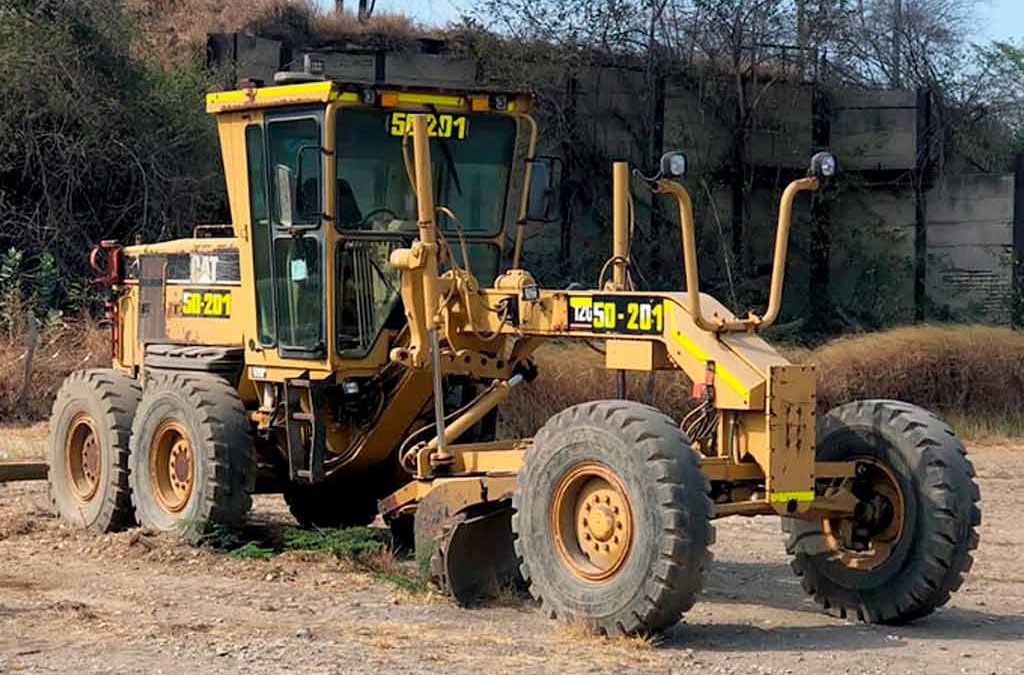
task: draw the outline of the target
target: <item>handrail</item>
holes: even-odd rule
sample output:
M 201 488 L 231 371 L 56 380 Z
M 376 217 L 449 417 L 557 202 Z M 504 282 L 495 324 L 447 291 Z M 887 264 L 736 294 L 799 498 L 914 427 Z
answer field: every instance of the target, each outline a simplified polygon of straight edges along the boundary
M 811 176 L 792 181 L 786 188 L 781 198 L 773 260 L 773 267 L 768 307 L 764 315 L 759 316 L 750 311 L 746 319 L 729 321 L 723 318 L 711 319 L 704 316 L 701 307 L 692 201 L 685 187 L 670 179 L 658 179 L 654 184 L 654 193 L 671 194 L 677 201 L 680 219 L 686 293 L 687 310 L 698 327 L 709 332 L 744 332 L 766 327 L 774 323 L 780 311 L 793 202 L 799 192 L 817 190 L 820 184 L 817 177 Z
M 787 186 L 781 198 L 773 260 L 773 268 L 768 307 L 765 313 L 758 322 L 758 327 L 762 328 L 773 324 L 777 318 L 781 308 L 783 286 L 788 248 L 788 240 L 791 227 L 792 206 L 797 194 L 803 191 L 816 191 L 820 184 L 819 179 L 813 175 L 793 181 Z
M 692 202 L 688 192 L 681 184 L 669 179 L 660 179 L 655 182 L 653 190 L 656 193 L 669 194 L 675 197 L 678 204 L 681 228 L 687 309 L 697 326 L 705 331 L 716 332 L 720 330 L 720 325 L 712 322 L 704 317 L 701 306 Z
M 521 258 L 526 226 L 530 185 L 532 178 L 532 162 L 535 158 L 538 133 L 537 123 L 533 117 L 527 114 L 516 114 L 515 117 L 526 120 L 530 128 L 530 139 L 528 143 L 526 162 L 515 225 L 515 233 L 512 263 L 512 269 L 519 269 Z

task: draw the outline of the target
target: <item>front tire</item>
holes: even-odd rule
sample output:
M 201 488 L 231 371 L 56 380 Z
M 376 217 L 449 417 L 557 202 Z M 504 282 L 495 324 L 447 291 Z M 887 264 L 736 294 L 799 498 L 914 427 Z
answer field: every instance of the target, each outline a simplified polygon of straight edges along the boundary
M 620 400 L 592 402 L 574 406 L 551 418 L 537 434 L 525 456 L 513 501 L 516 512 L 511 520 L 520 572 L 548 616 L 582 621 L 591 631 L 607 634 L 649 634 L 672 626 L 694 604 L 710 557 L 707 550 L 713 539 L 708 485 L 688 440 L 671 419 L 647 405 Z
M 254 481 L 253 442 L 244 408 L 234 388 L 224 379 L 206 374 L 177 373 L 155 376 L 147 385 L 137 411 L 131 439 L 130 478 L 135 515 L 140 525 L 163 531 L 178 531 L 189 536 L 205 523 L 233 526 L 240 524 L 250 509 Z
M 855 617 L 865 622 L 898 624 L 924 617 L 947 602 L 973 564 L 971 553 L 979 543 L 976 527 L 980 524 L 979 493 L 972 464 L 966 458 L 966 450 L 950 428 L 926 410 L 899 401 L 869 400 L 842 405 L 820 419 L 817 435 L 817 458 L 821 461 L 857 461 L 859 474 L 851 483 L 862 505 L 857 516 L 816 521 L 785 520 L 784 527 L 790 533 L 786 550 L 794 556 L 791 564 L 805 589 L 829 613 L 842 618 Z
M 133 416 L 139 403 L 140 389 L 136 381 L 128 375 L 112 369 L 91 369 L 74 372 L 64 381 L 53 404 L 48 439 L 48 478 L 50 498 L 56 512 L 67 522 L 99 532 L 110 532 L 130 527 L 133 523 L 128 473 L 129 440 Z

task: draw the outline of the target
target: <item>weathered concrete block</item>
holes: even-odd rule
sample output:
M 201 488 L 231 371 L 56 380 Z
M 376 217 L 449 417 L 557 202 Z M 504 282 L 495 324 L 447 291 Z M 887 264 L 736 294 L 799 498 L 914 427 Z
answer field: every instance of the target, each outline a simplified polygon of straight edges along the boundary
M 238 76 L 259 79 L 263 80 L 266 84 L 272 84 L 274 73 L 281 69 L 281 43 L 277 41 L 237 32 L 234 36 L 235 42 L 235 59 Z
M 328 78 L 346 82 L 371 84 L 375 81 L 376 65 L 376 57 L 372 54 L 366 54 L 335 52 L 315 52 L 309 52 L 320 56 L 324 61 L 325 73 Z M 308 52 L 299 52 L 296 59 L 300 69 L 304 54 Z
M 843 89 L 832 91 L 831 149 L 840 159 L 841 167 L 860 170 L 893 169 L 914 168 L 917 149 L 917 110 L 915 93 L 902 91 L 871 91 Z
M 477 83 L 477 64 L 475 60 L 406 52 L 391 52 L 386 55 L 385 78 L 389 84 L 457 88 L 471 87 Z
M 700 90 L 685 82 L 675 83 L 669 81 L 666 85 L 664 123 L 664 144 L 666 149 L 684 150 L 688 156 L 691 175 L 700 175 L 719 166 L 728 155 L 732 133 L 727 124 L 727 112 L 719 110 L 703 97 Z
M 750 138 L 751 148 L 751 158 L 754 164 L 760 166 L 777 166 L 789 168 L 800 168 L 806 165 L 811 153 L 813 137 L 813 95 L 810 87 L 785 83 L 776 83 L 770 86 L 762 83 L 757 86 L 749 85 L 746 97 L 753 109 L 753 121 Z
M 955 315 L 998 322 L 1007 322 L 1013 289 L 1013 269 L 1012 264 L 1014 175 L 967 174 L 943 179 L 927 193 L 928 247 L 927 291 L 932 304 Z
M 829 232 L 831 243 L 830 274 L 830 290 L 835 301 L 849 312 L 874 313 L 891 323 L 913 320 L 914 314 L 915 211 L 912 191 L 908 188 L 845 191 L 832 211 L 833 218 Z

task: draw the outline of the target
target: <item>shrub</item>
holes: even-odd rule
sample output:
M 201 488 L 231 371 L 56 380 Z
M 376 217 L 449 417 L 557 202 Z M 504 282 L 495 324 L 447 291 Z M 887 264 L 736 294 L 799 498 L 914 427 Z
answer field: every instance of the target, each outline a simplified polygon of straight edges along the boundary
M 824 410 L 847 401 L 864 398 L 887 398 L 908 401 L 953 418 L 965 432 L 993 431 L 1016 434 L 1024 430 L 1021 420 L 1024 409 L 1024 334 L 1005 328 L 975 325 L 961 326 L 931 326 L 907 327 L 837 339 L 807 354 L 805 360 L 818 366 L 818 407 Z
M 33 356 L 33 365 L 26 398 L 21 400 L 24 384 L 24 373 L 27 350 L 25 334 L 17 334 L 13 343 L 0 338 L 0 371 L 6 374 L 0 379 L 0 419 L 7 423 L 14 421 L 27 422 L 44 420 L 48 418 L 53 399 L 66 376 L 77 369 L 95 367 L 110 367 L 110 333 L 89 317 L 76 317 L 71 319 L 61 318 L 43 326 L 37 336 L 37 347 Z
M 105 238 L 156 240 L 188 232 L 196 221 L 222 220 L 225 214 L 221 172 L 213 119 L 203 113 L 203 95 L 216 84 L 216 74 L 207 72 L 201 54 L 169 73 L 152 66 L 133 54 L 135 26 L 117 1 L 107 0 L 6 0 L 0 10 L 0 136 L 0 250 L 47 251 L 52 257 L 52 267 L 64 280 L 84 277 L 87 253 L 94 244 Z
M 535 360 L 540 374 L 536 380 L 515 389 L 499 411 L 499 435 L 510 438 L 532 436 L 551 416 L 572 405 L 592 400 L 614 398 L 616 394 L 616 373 L 604 369 L 604 356 L 578 343 L 553 343 L 542 347 L 537 353 Z M 690 407 L 691 382 L 681 371 L 662 371 L 651 374 L 643 373 L 626 373 L 626 398 L 648 403 L 679 419 Z
M 1007 328 L 973 325 L 905 327 L 837 339 L 813 350 L 795 349 L 786 351 L 792 361 L 816 364 L 818 371 L 818 405 L 821 413 L 841 403 L 864 398 L 890 398 L 914 403 L 945 416 L 963 432 L 971 435 L 993 433 L 1018 435 L 1024 433 L 1024 335 Z M 603 357 L 577 344 L 554 344 L 541 347 L 536 358 L 540 374 L 537 380 L 514 391 L 501 410 L 501 434 L 505 437 L 524 437 L 533 435 L 548 418 L 575 403 L 615 396 L 615 374 L 603 369 Z M 649 375 L 632 373 L 627 376 L 626 398 L 648 402 L 679 420 L 689 407 L 690 383 L 682 373 L 667 371 L 654 374 L 651 388 Z

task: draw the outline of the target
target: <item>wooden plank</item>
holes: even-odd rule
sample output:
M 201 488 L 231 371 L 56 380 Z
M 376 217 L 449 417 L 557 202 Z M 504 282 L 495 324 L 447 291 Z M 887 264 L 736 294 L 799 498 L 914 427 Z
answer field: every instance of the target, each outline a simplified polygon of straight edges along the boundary
M 4 461 L 0 463 L 0 483 L 17 481 L 38 480 L 43 480 L 47 478 L 48 467 L 45 462 L 11 461 Z

